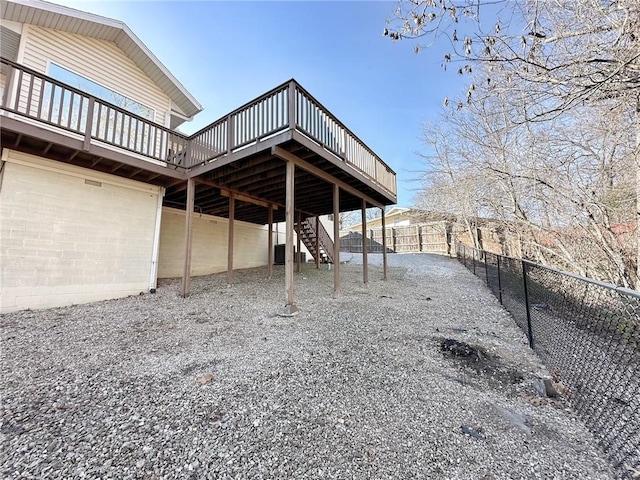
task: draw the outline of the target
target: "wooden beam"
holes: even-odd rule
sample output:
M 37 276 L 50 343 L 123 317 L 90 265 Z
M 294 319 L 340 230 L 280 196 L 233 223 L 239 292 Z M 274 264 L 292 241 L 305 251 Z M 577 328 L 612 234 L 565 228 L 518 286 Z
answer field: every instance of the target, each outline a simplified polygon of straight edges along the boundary
M 191 236 L 192 230 L 192 219 L 194 207 L 195 188 L 194 179 L 187 179 L 187 200 L 185 225 L 184 246 L 184 260 L 181 290 L 182 297 L 188 296 L 190 284 L 191 258 L 191 252 L 192 240 Z
M 223 188 L 220 188 L 220 195 L 224 197 L 229 197 L 232 193 L 237 200 L 245 202 L 264 207 L 269 207 L 270 205 L 274 208 L 274 204 L 267 201 L 261 200 L 257 200 L 250 196 L 242 194 L 235 193 Z M 275 204 L 275 209 L 277 210 L 278 206 Z
M 285 253 L 285 282 L 286 306 L 290 306 L 294 305 L 293 264 L 293 234 L 294 212 L 294 202 L 295 164 L 292 162 L 286 162 L 286 195 L 285 214 L 286 218 Z
M 225 165 L 225 168 L 221 168 L 208 173 L 206 179 L 213 181 L 221 181 L 224 177 L 224 183 L 230 183 L 241 180 L 249 176 L 272 168 L 277 165 L 282 170 L 282 164 L 270 154 L 268 150 L 257 155 L 255 158 L 245 159 L 240 162 Z M 226 170 L 233 167 L 233 171 Z M 277 164 L 273 162 L 278 161 Z
M 362 238 L 362 250 L 363 272 L 363 281 L 365 285 L 368 284 L 368 249 L 367 245 L 366 216 L 366 211 L 367 205 L 365 200 L 362 200 Z
M 232 175 L 223 176 L 226 185 L 232 184 L 234 188 L 240 188 L 248 185 L 252 185 L 258 182 L 269 181 L 273 182 L 272 178 L 280 177 L 284 177 L 284 171 L 282 167 L 281 159 L 278 158 L 273 160 L 278 164 L 269 163 L 269 168 L 264 167 L 262 172 L 248 173 L 243 176 L 239 174 L 245 171 Z
M 351 176 L 357 179 L 364 184 L 382 194 L 392 203 L 396 203 L 397 199 L 396 195 L 389 191 L 373 180 L 373 178 L 367 174 L 361 173 L 351 165 L 343 160 L 338 158 L 326 151 L 324 147 L 308 137 L 303 133 L 296 130 L 291 132 L 293 140 L 325 159 L 330 161 L 333 165 L 346 172 Z
M 232 192 L 236 194 L 236 198 L 240 200 L 240 196 L 244 197 L 243 201 L 246 201 L 261 206 L 266 206 L 270 204 L 277 210 L 277 207 L 284 207 L 284 205 L 271 201 L 267 199 L 236 190 L 236 189 L 227 187 L 219 184 L 219 183 L 209 180 L 198 178 L 196 182 L 215 188 L 220 189 L 221 193 L 221 196 L 228 196 L 228 194 Z M 221 192 L 225 191 L 225 193 Z
M 140 169 L 137 169 L 132 172 L 132 173 L 128 175 L 128 178 L 131 178 L 140 173 L 144 170 Z
M 301 232 L 301 228 L 302 216 L 300 211 L 297 212 L 297 217 L 296 221 L 297 225 L 297 233 L 296 237 L 297 241 L 296 252 L 296 272 L 299 273 L 301 272 Z
M 315 229 L 316 232 L 315 237 L 315 263 L 316 269 L 319 269 L 320 259 L 319 235 L 319 229 L 320 223 L 319 216 L 315 216 L 315 224 L 316 222 Z
M 333 193 L 334 237 L 334 256 L 333 254 L 334 262 L 334 292 L 339 292 L 340 288 L 340 248 L 339 225 L 339 203 L 340 205 L 339 194 L 340 189 L 337 184 L 333 184 Z
M 308 163 L 284 149 L 278 146 L 275 146 L 271 148 L 272 154 L 284 160 L 290 161 L 302 169 L 326 181 L 359 198 L 366 200 L 368 204 L 382 208 L 383 206 L 381 203 L 366 195 L 349 185 L 333 176 L 328 174 L 323 170 Z
M 171 188 L 172 189 L 171 193 L 176 193 L 185 190 L 186 188 L 185 182 L 183 180 L 175 179 L 171 179 L 171 181 L 167 183 L 164 184 L 164 188 L 167 189 Z M 148 181 L 152 180 L 158 177 L 160 175 L 155 175 L 151 177 L 146 180 Z M 174 187 L 179 184 L 181 184 L 179 186 L 174 189 L 172 188 Z
M 219 158 L 212 162 L 204 163 L 194 167 L 190 171 L 190 175 L 195 176 L 203 175 L 213 170 L 219 169 L 240 159 L 245 158 L 263 151 L 269 151 L 271 147 L 291 140 L 293 134 L 289 129 L 270 138 L 244 148 Z
M 233 256 L 234 234 L 235 200 L 235 195 L 232 191 L 229 196 L 229 212 L 228 235 L 228 247 L 227 270 L 227 283 L 232 285 L 233 281 Z
M 382 234 L 383 256 L 383 280 L 387 280 L 387 252 L 386 233 L 386 229 L 385 210 L 383 207 L 381 210 Z
M 268 278 L 272 277 L 274 258 L 273 231 L 273 208 L 271 204 L 269 204 L 268 209 Z

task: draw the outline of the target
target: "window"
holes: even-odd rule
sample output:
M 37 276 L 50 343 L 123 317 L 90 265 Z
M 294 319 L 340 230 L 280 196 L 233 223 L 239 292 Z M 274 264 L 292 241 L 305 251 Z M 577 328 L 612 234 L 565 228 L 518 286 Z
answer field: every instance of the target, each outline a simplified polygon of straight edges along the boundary
M 100 100 L 115 105 L 118 109 L 100 104 L 96 104 L 91 114 L 92 123 L 87 125 L 89 114 L 89 102 L 83 100 L 81 96 L 49 81 L 43 82 L 41 95 L 42 103 L 38 108 L 39 117 L 56 125 L 84 134 L 88 128 L 93 138 L 146 155 L 164 158 L 167 147 L 162 131 L 153 125 L 155 113 L 153 109 L 56 64 L 50 62 L 48 75 L 56 80 L 95 97 Z M 142 118 L 135 118 L 122 111 L 130 112 Z
M 111 103 L 130 112 L 152 121 L 154 121 L 155 113 L 153 109 L 84 77 L 62 67 L 54 63 L 50 63 L 49 70 L 49 76 L 53 78 L 76 88 L 107 102 Z

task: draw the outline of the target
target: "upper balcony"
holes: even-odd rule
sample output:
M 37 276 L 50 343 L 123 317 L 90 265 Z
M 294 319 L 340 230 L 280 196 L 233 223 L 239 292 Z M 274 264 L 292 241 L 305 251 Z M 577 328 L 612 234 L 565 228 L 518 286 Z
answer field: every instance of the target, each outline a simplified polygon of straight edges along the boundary
M 128 111 L 122 106 L 114 105 L 24 66 L 3 58 L 1 62 L 2 112 L 2 145 L 39 155 L 147 182 L 159 184 L 167 188 L 166 203 L 180 204 L 183 200 L 183 180 L 193 177 L 201 181 L 201 189 L 217 189 L 217 203 L 208 196 L 208 203 L 196 193 L 196 204 L 202 212 L 225 215 L 221 203 L 230 191 L 247 193 L 246 220 L 263 224 L 264 216 L 250 213 L 250 207 L 270 203 L 277 207 L 284 203 L 284 193 L 275 193 L 274 185 L 284 181 L 284 163 L 273 154 L 274 146 L 291 152 L 309 163 L 309 169 L 296 176 L 296 182 L 307 189 L 307 195 L 296 197 L 297 209 L 310 214 L 332 213 L 331 194 L 325 179 L 317 177 L 320 170 L 370 200 L 369 204 L 388 205 L 396 202 L 396 174 L 353 133 L 294 80 L 288 81 L 228 114 L 189 137 Z M 360 199 L 348 193 L 341 197 L 340 211 L 360 208 Z M 328 197 L 327 201 L 319 200 L 318 196 Z

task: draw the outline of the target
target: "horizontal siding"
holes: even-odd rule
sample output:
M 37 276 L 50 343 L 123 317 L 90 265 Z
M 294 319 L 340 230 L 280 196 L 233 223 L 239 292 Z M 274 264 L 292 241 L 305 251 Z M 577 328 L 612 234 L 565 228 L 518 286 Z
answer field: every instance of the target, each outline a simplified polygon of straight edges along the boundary
M 33 308 L 46 308 L 121 297 L 149 290 L 149 285 L 158 195 L 158 188 L 135 182 L 127 182 L 117 177 L 6 150 L 2 189 L 0 193 L 0 270 L 0 312 L 5 312 Z
M 155 110 L 155 122 L 165 124 L 165 116 L 171 105 L 169 97 L 114 43 L 107 41 L 39 27 L 30 26 L 24 29 L 25 43 L 24 55 L 22 64 L 46 74 L 48 62 L 52 61 L 59 65 L 126 96 Z
M 206 275 L 226 271 L 227 267 L 227 257 L 228 219 L 206 215 L 193 214 L 191 274 L 195 276 Z M 161 225 L 158 270 L 158 278 L 167 278 L 178 277 L 182 275 L 184 259 L 184 243 L 185 211 L 169 208 L 163 208 Z M 257 267 L 266 265 L 268 261 L 268 233 L 265 227 L 244 222 L 236 221 L 234 225 L 234 269 Z

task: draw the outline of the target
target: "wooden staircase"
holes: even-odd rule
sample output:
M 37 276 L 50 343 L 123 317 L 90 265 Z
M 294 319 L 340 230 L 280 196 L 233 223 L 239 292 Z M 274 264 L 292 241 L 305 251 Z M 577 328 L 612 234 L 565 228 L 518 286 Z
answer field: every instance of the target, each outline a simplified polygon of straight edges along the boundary
M 334 245 L 328 233 L 321 222 L 317 222 L 318 228 L 316 232 L 316 217 L 310 217 L 303 220 L 300 225 L 296 224 L 295 229 L 301 240 L 314 258 L 318 255 L 320 263 L 334 263 L 333 254 Z M 317 238 L 318 248 L 319 252 L 316 252 L 316 238 Z

